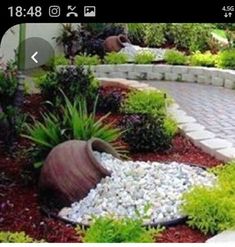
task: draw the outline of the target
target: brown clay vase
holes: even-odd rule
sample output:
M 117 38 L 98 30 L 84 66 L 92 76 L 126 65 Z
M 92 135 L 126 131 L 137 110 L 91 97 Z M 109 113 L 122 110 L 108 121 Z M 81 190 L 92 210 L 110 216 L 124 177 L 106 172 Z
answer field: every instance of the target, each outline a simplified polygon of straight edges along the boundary
M 60 200 L 65 205 L 69 204 L 75 201 L 79 201 L 87 195 L 91 189 L 96 187 L 100 180 L 106 176 L 110 176 L 110 172 L 103 167 L 95 157 L 93 151 L 97 151 L 109 153 L 118 158 L 120 158 L 119 154 L 108 143 L 96 138 L 94 138 L 87 141 L 73 140 L 67 141 L 54 147 L 47 157 L 41 172 L 39 183 L 40 189 L 44 192 L 50 193 L 55 198 Z
M 130 43 L 129 39 L 124 35 L 121 34 L 117 36 L 109 36 L 109 37 L 105 39 L 104 44 L 104 50 L 107 52 L 118 52 L 125 46 L 122 44 L 127 42 Z

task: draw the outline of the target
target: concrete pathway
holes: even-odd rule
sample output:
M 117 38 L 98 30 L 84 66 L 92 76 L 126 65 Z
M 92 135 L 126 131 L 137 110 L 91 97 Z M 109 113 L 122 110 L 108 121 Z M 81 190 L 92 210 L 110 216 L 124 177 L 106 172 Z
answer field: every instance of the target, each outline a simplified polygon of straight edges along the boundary
M 217 137 L 231 141 L 235 147 L 235 90 L 227 89 L 208 85 L 204 85 L 193 83 L 189 83 L 158 81 L 149 81 L 145 83 L 165 91 L 174 98 L 174 99 L 187 114 L 193 117 L 208 130 L 214 133 Z

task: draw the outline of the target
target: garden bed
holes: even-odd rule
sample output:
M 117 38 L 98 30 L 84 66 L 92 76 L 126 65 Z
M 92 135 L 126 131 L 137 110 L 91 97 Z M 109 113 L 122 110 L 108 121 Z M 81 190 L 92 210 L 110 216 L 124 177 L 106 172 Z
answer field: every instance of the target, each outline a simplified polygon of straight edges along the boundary
M 9 157 L 4 151 L 2 145 L 0 159 L 1 175 L 0 179 L 1 191 L 1 205 L 0 226 L 1 230 L 18 231 L 24 231 L 31 236 L 37 239 L 44 239 L 50 242 L 79 242 L 80 238 L 75 234 L 75 230 L 70 226 L 58 220 L 48 217 L 41 212 L 40 207 L 37 183 L 38 179 L 38 173 L 28 167 L 31 167 L 30 160 L 26 157 L 25 148 L 29 148 L 31 144 L 23 139 L 18 139 L 16 150 L 13 157 Z M 141 153 L 130 154 L 134 160 L 153 161 L 162 161 L 166 162 L 175 161 L 197 164 L 202 167 L 211 167 L 216 166 L 220 162 L 209 155 L 204 153 L 181 135 L 179 133 L 173 140 L 171 149 L 165 152 Z M 184 224 L 168 228 L 162 235 L 158 241 L 163 242 L 202 242 L 211 236 L 200 234 L 197 230 L 193 230 Z M 24 109 L 28 109 L 32 105 L 38 110 L 41 106 L 41 102 L 39 96 L 33 95 L 28 98 L 24 105 Z M 115 118 L 115 114 L 109 118 L 112 122 Z M 32 113 L 38 115 L 38 111 Z

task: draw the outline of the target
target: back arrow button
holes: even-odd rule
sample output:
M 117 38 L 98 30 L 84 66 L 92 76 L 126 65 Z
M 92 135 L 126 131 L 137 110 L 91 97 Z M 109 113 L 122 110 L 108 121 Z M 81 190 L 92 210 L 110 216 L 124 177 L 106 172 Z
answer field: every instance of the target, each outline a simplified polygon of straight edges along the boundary
M 36 63 L 38 63 L 38 61 L 35 57 L 37 56 L 38 52 L 37 50 L 31 57 L 32 60 Z

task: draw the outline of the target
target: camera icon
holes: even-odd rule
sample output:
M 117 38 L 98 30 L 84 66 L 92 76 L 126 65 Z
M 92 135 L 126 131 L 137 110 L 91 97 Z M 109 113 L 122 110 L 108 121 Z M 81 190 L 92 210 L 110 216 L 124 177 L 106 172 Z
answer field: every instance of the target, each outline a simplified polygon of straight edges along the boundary
M 60 11 L 60 6 L 54 5 L 52 6 L 50 6 L 49 9 L 49 16 L 52 17 L 59 17 L 60 15 L 61 9 Z

